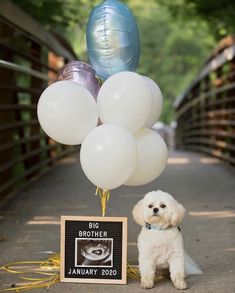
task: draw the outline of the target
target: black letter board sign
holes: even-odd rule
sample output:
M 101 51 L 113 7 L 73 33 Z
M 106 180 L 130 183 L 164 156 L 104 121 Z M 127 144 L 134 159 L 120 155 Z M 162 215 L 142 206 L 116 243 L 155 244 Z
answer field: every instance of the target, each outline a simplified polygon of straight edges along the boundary
M 69 216 L 61 216 L 61 223 L 61 282 L 95 283 L 126 284 L 127 248 L 127 218 L 119 217 L 91 217 Z

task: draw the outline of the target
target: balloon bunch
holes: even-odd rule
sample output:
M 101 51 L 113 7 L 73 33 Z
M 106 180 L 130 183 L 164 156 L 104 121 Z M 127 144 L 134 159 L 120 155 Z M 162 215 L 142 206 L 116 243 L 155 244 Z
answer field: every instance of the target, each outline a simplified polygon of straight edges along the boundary
M 168 153 L 165 142 L 154 130 L 150 129 L 158 119 L 162 110 L 162 94 L 157 84 L 149 78 L 135 73 L 138 63 L 140 52 L 140 46 L 138 30 L 134 17 L 126 5 L 116 0 L 106 0 L 94 8 L 90 16 L 87 28 L 87 46 L 89 58 L 93 68 L 84 62 L 72 61 L 65 66 L 59 74 L 58 81 L 49 86 L 41 95 L 38 105 L 38 116 L 41 126 L 46 133 L 57 142 L 70 145 L 82 144 L 80 155 L 81 166 L 85 174 L 91 182 L 97 186 L 97 193 L 101 197 L 102 213 L 104 217 L 110 190 L 122 185 L 137 186 L 149 183 L 159 176 L 166 165 Z M 100 78 L 104 81 L 101 86 Z M 99 120 L 101 125 L 97 126 Z

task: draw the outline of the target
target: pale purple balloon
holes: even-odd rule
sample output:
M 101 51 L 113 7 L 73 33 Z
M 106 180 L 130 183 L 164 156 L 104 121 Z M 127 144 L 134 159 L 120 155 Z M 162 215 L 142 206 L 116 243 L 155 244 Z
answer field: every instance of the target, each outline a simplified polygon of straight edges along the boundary
M 76 61 L 71 61 L 65 65 L 59 72 L 57 80 L 72 80 L 77 82 L 82 86 L 83 86 L 88 89 L 95 99 L 97 98 L 98 93 L 101 86 L 100 83 L 96 77 L 96 74 L 94 69 L 88 64 L 84 62 Z

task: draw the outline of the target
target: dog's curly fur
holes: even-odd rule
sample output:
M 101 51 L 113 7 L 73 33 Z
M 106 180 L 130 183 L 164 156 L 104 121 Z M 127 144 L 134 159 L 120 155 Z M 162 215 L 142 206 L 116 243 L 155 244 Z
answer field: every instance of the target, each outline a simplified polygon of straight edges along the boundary
M 169 194 L 159 190 L 147 193 L 143 199 L 136 204 L 133 210 L 133 216 L 135 220 L 142 228 L 138 238 L 139 262 L 139 266 L 141 277 L 141 284 L 142 288 L 152 288 L 154 285 L 154 278 L 156 269 L 160 269 L 169 268 L 172 282 L 177 289 L 186 289 L 187 285 L 185 281 L 184 260 L 184 254 L 183 239 L 178 227 L 184 216 L 185 210 L 183 206 L 179 203 Z M 158 229 L 147 229 L 145 224 L 157 225 Z

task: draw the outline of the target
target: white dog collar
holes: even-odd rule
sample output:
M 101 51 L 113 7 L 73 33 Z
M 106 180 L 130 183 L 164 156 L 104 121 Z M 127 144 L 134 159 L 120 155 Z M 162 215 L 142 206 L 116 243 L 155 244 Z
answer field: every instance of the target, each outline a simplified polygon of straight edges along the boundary
M 166 228 L 159 226 L 155 224 L 151 224 L 146 222 L 145 225 L 145 227 L 149 230 L 163 231 L 173 228 L 173 226 L 166 227 Z M 179 231 L 181 231 L 179 227 L 177 227 Z

